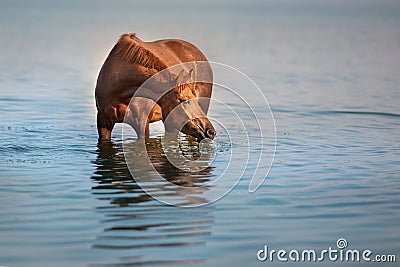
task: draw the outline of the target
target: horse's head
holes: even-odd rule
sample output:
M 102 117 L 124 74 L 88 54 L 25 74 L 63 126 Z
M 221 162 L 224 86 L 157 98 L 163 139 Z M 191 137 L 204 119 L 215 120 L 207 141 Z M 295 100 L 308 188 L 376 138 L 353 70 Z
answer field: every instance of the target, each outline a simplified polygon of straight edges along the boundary
M 164 124 L 167 131 L 176 129 L 188 135 L 195 137 L 200 141 L 206 138 L 214 139 L 216 132 L 212 124 L 205 114 L 208 108 L 209 99 L 198 98 L 195 88 L 194 78 L 193 80 L 192 77 L 193 70 L 186 72 L 182 70 L 178 76 L 170 81 L 171 89 L 160 98 L 158 102 L 162 110 L 162 115 Z

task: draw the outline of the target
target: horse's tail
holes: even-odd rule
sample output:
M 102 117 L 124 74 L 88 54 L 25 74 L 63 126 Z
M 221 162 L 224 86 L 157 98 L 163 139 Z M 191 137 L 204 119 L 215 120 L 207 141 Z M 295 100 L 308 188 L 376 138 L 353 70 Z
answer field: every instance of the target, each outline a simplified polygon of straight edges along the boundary
M 117 54 L 121 56 L 122 60 L 127 61 L 125 62 L 135 63 L 142 66 L 149 68 L 160 70 L 167 68 L 167 66 L 155 55 L 150 51 L 143 47 L 142 42 L 136 35 L 134 32 L 129 34 L 123 34 L 115 45 L 114 50 Z

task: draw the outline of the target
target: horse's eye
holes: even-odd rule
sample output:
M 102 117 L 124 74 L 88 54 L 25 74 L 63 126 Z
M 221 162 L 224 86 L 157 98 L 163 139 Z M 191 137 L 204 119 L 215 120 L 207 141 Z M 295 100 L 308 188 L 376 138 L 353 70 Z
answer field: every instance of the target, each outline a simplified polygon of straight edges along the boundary
M 188 101 L 185 101 L 184 100 L 183 105 L 187 106 L 186 105 L 190 104 L 190 100 L 186 100 Z

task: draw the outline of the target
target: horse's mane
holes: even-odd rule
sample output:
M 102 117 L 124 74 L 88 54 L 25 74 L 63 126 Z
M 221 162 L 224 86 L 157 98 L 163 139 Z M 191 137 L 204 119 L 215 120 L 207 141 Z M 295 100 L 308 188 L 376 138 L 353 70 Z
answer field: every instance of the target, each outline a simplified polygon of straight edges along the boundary
M 167 68 L 167 66 L 155 55 L 153 53 L 142 46 L 139 39 L 137 38 L 135 33 L 128 34 L 123 34 L 115 45 L 114 49 L 117 54 L 121 56 L 124 61 L 138 64 L 147 68 L 151 68 L 155 69 L 160 70 Z

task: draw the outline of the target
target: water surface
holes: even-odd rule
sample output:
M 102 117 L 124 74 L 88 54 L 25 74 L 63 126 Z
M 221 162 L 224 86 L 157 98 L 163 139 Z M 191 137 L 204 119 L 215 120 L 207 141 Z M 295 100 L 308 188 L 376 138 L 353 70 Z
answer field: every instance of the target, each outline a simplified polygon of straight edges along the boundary
M 196 5 L 180 1 L 137 3 L 130 1 L 17 1 L 6 1 L 1 3 L 0 117 L 0 266 L 239 266 L 280 265 L 276 262 L 259 263 L 255 253 L 266 244 L 275 249 L 324 249 L 335 244 L 339 237 L 347 238 L 349 248 L 370 249 L 377 254 L 396 254 L 399 261 L 400 145 L 400 77 L 400 5 L 395 1 L 336 1 L 332 3 L 305 0 L 299 1 L 208 2 Z M 194 42 L 211 60 L 235 66 L 254 79 L 270 102 L 277 128 L 277 149 L 274 164 L 266 181 L 256 193 L 248 194 L 249 179 L 245 177 L 231 193 L 215 203 L 195 208 L 168 207 L 142 191 L 131 176 L 124 158 L 122 126 L 116 126 L 111 144 L 98 145 L 95 121 L 96 111 L 93 96 L 97 73 L 110 48 L 122 32 L 137 32 L 142 39 L 181 38 Z M 226 164 L 226 151 L 232 144 L 219 133 L 216 159 L 210 167 L 193 176 L 172 167 L 160 151 L 159 124 L 147 147 L 158 170 L 166 179 L 185 185 L 205 184 L 218 175 Z M 234 138 L 241 138 L 240 124 L 224 115 L 224 110 L 214 109 L 210 113 L 229 124 Z M 206 202 L 210 186 L 189 201 Z M 172 194 L 167 189 L 154 187 L 153 195 Z M 241 151 L 247 151 L 246 142 L 233 144 Z M 237 88 L 241 94 L 246 94 L 249 88 Z M 336 266 L 348 265 L 337 261 Z M 266 107 L 254 105 L 255 110 Z

